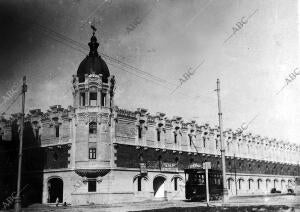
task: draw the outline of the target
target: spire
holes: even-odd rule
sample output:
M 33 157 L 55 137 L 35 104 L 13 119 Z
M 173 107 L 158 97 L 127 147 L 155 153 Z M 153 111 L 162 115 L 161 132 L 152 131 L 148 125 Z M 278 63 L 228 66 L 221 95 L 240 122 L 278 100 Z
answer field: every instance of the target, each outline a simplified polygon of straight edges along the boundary
M 97 39 L 95 35 L 96 29 L 97 31 L 96 27 L 91 24 L 91 27 L 93 31 L 93 34 L 90 41 L 88 45 L 89 45 L 90 49 L 89 55 L 92 56 L 98 56 L 98 52 L 97 49 L 99 45 L 99 42 L 98 44 Z

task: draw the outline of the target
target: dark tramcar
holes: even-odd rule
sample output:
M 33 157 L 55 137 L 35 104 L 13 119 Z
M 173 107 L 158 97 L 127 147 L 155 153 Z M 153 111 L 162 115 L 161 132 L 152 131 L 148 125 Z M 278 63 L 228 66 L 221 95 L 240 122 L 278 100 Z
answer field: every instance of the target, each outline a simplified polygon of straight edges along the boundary
M 196 200 L 205 200 L 206 198 L 205 169 L 202 169 L 193 168 L 189 169 L 185 169 L 185 178 L 186 182 L 185 189 L 185 193 L 186 199 L 189 199 L 193 201 Z M 222 172 L 218 170 L 213 170 L 209 169 L 208 172 L 208 176 L 210 200 L 214 200 L 219 199 L 222 197 L 223 188 L 222 179 Z

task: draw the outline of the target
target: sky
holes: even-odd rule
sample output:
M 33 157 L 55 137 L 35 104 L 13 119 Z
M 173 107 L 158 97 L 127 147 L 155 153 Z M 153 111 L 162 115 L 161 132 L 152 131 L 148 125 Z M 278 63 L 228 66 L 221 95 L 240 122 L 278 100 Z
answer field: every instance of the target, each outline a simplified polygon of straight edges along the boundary
M 300 144 L 297 134 L 300 123 L 300 99 L 297 94 L 300 90 L 300 70 L 296 69 L 299 65 L 299 3 L 295 0 L 180 0 L 100 0 L 96 1 L 70 0 L 36 1 L 28 0 L 18 1 L 0 1 L 0 101 L 25 74 L 27 78 L 28 90 L 26 94 L 26 111 L 33 109 L 41 109 L 45 112 L 51 105 L 61 105 L 65 108 L 73 103 L 71 91 L 72 74 L 76 74 L 78 66 L 88 53 L 87 44 L 91 36 L 89 21 L 93 21 L 97 29 L 96 35 L 100 44 L 98 51 L 134 67 L 140 71 L 133 70 L 105 59 L 111 74 L 116 76 L 117 90 L 115 102 L 119 107 L 131 110 L 138 108 L 146 108 L 152 114 L 159 112 L 167 113 L 167 117 L 180 116 L 186 121 L 195 120 L 200 124 L 208 123 L 213 126 L 218 125 L 218 115 L 216 85 L 217 77 L 221 83 L 221 97 L 224 129 L 236 129 L 251 122 L 245 132 Z M 20 111 L 20 98 L 5 112 L 8 114 Z M 193 73 L 181 84 L 184 73 Z M 73 45 L 78 41 L 82 46 Z M 67 41 L 60 36 L 67 37 Z

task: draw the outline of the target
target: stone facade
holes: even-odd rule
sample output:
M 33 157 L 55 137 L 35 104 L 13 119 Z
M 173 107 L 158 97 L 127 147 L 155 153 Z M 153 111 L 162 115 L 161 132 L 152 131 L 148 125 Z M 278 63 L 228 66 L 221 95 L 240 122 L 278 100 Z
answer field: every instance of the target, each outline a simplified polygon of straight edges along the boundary
M 201 166 L 203 162 L 211 161 L 213 169 L 221 170 L 220 145 L 220 133 L 218 127 L 213 127 L 206 124 L 200 125 L 194 121 L 186 122 L 180 117 L 169 118 L 163 113 L 149 114 L 146 109 L 138 108 L 135 112 L 121 109 L 114 105 L 115 77 L 108 74 L 106 69 L 105 76 L 99 71 L 93 71 L 93 64 L 89 70 L 83 69 L 89 66 L 88 62 L 90 57 L 99 57 L 94 49 L 81 66 L 80 75 L 73 75 L 73 106 L 66 109 L 58 105 L 50 107 L 48 111 L 42 113 L 40 109 L 30 110 L 25 119 L 24 150 L 25 158 L 24 173 L 31 173 L 41 181 L 34 187 L 41 188 L 39 193 L 42 203 L 54 203 L 58 197 L 60 202 L 66 202 L 76 205 L 82 204 L 139 201 L 150 199 L 185 199 L 185 181 L 184 170 L 191 165 Z M 245 195 L 268 194 L 273 187 L 285 193 L 294 186 L 295 177 L 299 176 L 300 146 L 256 135 L 239 133 L 229 129 L 223 132 L 226 146 L 226 175 L 229 195 Z M 2 117 L 0 123 L 0 146 L 5 152 L 9 149 L 16 150 L 18 139 L 19 114 L 15 114 L 11 117 Z M 4 159 L 10 156 L 3 154 L 0 168 L 4 171 L 9 165 L 16 166 L 15 162 L 3 163 Z M 96 39 L 92 37 L 90 47 L 97 48 Z M 2 182 L 7 178 L 8 174 L 0 174 Z M 105 67 L 102 60 L 98 59 L 99 67 Z

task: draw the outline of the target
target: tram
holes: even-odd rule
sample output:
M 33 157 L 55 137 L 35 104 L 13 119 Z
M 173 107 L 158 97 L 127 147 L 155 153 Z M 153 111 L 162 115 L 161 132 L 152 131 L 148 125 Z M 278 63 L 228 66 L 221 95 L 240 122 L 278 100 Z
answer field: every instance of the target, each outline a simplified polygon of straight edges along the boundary
M 193 168 L 188 168 L 190 169 L 185 169 L 185 195 L 186 199 L 194 201 L 197 200 L 205 200 L 206 198 L 206 188 L 205 169 Z M 214 200 L 221 199 L 223 190 L 222 173 L 220 170 L 215 170 L 209 169 L 208 172 L 209 192 L 210 200 Z

